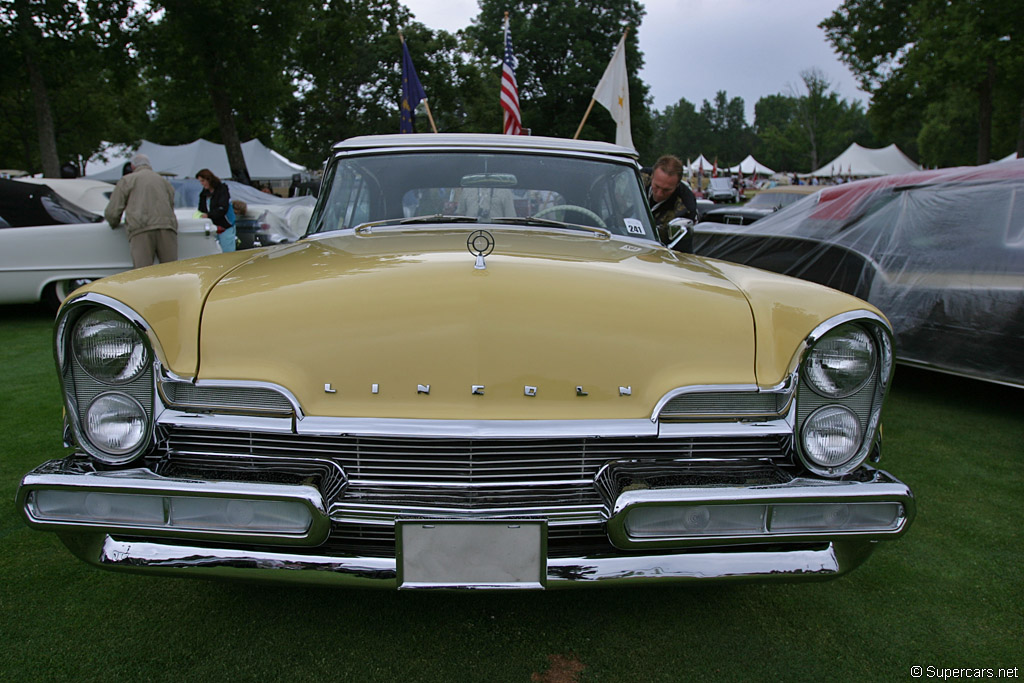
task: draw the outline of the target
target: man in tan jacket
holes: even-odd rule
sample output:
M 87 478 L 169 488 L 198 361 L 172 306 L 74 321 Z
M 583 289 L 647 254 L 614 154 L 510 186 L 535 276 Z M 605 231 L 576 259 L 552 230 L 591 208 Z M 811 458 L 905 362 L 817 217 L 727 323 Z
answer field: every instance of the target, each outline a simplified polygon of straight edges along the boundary
M 135 155 L 131 161 L 133 171 L 119 179 L 103 215 L 112 228 L 118 227 L 124 214 L 133 266 L 137 268 L 152 265 L 155 257 L 163 264 L 177 259 L 177 220 L 174 213 L 174 190 L 169 182 L 154 171 L 147 156 L 141 153 Z

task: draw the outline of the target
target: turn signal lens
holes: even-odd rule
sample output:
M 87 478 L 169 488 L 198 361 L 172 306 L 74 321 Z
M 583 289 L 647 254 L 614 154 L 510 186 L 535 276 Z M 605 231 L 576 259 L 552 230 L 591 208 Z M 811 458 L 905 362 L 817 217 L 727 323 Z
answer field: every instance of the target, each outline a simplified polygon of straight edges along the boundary
M 761 533 L 764 529 L 766 506 L 759 504 L 742 504 L 738 505 L 714 505 L 646 506 L 638 507 L 628 513 L 625 522 L 626 530 L 631 537 L 642 538 L 693 536 L 742 535 Z

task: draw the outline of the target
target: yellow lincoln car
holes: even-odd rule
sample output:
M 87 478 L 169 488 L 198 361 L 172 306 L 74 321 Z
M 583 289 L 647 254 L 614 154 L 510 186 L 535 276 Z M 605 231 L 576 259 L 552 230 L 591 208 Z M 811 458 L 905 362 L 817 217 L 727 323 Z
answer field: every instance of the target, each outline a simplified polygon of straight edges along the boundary
M 893 369 L 892 331 L 880 312 L 860 299 L 803 281 L 670 250 L 657 242 L 634 151 L 608 144 L 537 137 L 428 134 L 352 138 L 334 146 L 306 236 L 295 243 L 156 266 L 97 280 L 68 298 L 56 319 L 54 356 L 63 390 L 67 452 L 23 477 L 17 499 L 29 526 L 57 533 L 76 556 L 97 566 L 127 571 L 391 588 L 547 588 L 736 579 L 817 579 L 838 576 L 860 564 L 879 541 L 900 537 L 915 516 L 914 496 L 906 485 L 874 466 L 881 456 L 881 410 Z

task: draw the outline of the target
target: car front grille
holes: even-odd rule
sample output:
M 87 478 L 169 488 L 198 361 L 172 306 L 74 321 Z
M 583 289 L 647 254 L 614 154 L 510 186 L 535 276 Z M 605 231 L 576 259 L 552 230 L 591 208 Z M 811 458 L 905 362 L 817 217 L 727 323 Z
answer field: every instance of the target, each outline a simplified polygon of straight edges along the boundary
M 487 518 L 530 518 L 547 520 L 551 556 L 610 551 L 604 525 L 616 496 L 625 488 L 644 482 L 651 487 L 769 482 L 792 463 L 792 436 L 775 434 L 723 437 L 651 438 L 468 439 L 331 436 L 198 429 L 178 426 L 164 429 L 161 452 L 153 466 L 162 475 L 245 481 L 270 481 L 282 483 L 314 483 L 322 492 L 332 521 L 332 533 L 321 550 L 330 554 L 394 555 L 394 521 L 399 518 L 441 518 L 454 515 Z
M 328 504 L 344 499 L 366 504 L 404 505 L 471 509 L 475 507 L 568 506 L 601 502 L 595 483 L 603 466 L 618 462 L 710 463 L 788 461 L 791 441 L 789 436 L 759 435 L 729 437 L 663 438 L 478 439 L 319 436 L 174 428 L 166 432 L 166 465 L 244 473 L 286 469 L 298 476 L 306 469 L 319 481 Z

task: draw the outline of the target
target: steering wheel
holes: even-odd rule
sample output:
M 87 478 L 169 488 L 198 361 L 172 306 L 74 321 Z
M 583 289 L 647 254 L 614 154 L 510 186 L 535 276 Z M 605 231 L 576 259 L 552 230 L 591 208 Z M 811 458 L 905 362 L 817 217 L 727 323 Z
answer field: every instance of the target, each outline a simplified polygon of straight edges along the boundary
M 539 211 L 532 216 L 539 218 L 551 213 L 562 210 L 576 212 L 586 216 L 595 222 L 598 227 L 607 229 L 607 225 L 600 216 L 588 208 L 576 205 L 567 204 L 550 206 Z

